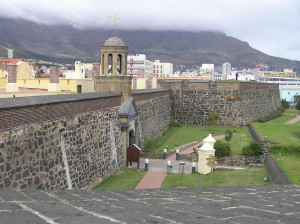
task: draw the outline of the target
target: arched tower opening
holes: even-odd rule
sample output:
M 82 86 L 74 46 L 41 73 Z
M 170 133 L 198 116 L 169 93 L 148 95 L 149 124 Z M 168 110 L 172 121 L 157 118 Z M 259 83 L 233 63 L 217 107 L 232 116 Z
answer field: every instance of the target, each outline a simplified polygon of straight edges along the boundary
M 122 71 L 122 54 L 118 54 L 117 59 L 117 68 L 118 74 L 121 74 L 125 71 Z

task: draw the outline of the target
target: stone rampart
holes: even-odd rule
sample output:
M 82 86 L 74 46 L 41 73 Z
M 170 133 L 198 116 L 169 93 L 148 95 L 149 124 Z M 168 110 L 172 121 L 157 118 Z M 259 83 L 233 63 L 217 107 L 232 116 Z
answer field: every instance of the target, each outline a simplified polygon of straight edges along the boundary
M 184 86 L 182 89 L 171 89 L 173 104 L 173 115 L 175 120 L 181 123 L 192 124 L 207 125 L 205 120 L 210 113 L 214 112 L 219 114 L 221 118 L 217 121 L 217 125 L 222 126 L 245 126 L 261 117 L 265 116 L 281 107 L 280 95 L 278 85 L 273 84 L 269 85 L 258 83 L 211 83 L 205 90 L 200 88 L 208 84 L 203 82 L 199 82 L 199 88 L 196 88 L 197 82 L 193 81 Z M 167 84 L 171 87 L 173 86 L 169 83 L 165 83 L 165 88 Z
M 162 135 L 163 132 L 168 128 L 170 123 L 172 120 L 171 104 L 170 91 L 166 90 L 158 89 L 160 90 L 137 90 L 133 91 L 133 98 L 136 102 L 138 108 L 139 114 L 139 138 L 138 142 L 142 148 L 145 142 L 156 138 Z
M 10 105 L 0 104 L 0 113 L 6 115 L 7 120 L 11 119 L 13 125 L 5 123 L 0 131 L 0 188 L 31 189 L 63 189 L 69 187 L 77 189 L 81 189 L 86 187 L 94 182 L 107 177 L 117 169 L 123 167 L 125 163 L 125 154 L 122 147 L 123 143 L 119 121 L 119 113 L 120 107 L 117 106 L 121 96 L 114 94 L 88 94 L 84 95 L 78 94 L 76 95 L 69 95 L 52 98 L 48 96 L 43 96 L 32 98 L 23 98 L 18 100 L 12 101 Z M 37 116 L 35 119 L 30 116 Z M 19 122 L 18 126 L 15 125 Z

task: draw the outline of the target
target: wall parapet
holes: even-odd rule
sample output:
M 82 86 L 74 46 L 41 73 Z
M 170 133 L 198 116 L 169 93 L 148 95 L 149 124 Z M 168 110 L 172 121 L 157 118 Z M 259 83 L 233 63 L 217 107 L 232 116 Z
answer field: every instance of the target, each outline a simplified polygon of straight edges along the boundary
M 170 95 L 170 90 L 168 89 L 142 89 L 140 90 L 132 90 L 132 96 L 135 101 L 141 101 L 151 99 L 157 97 L 163 96 Z
M 61 95 L 41 96 L 18 98 L 10 98 L 0 99 L 0 118 L 1 116 L 0 130 L 35 123 L 66 117 L 87 112 L 90 112 L 104 109 L 117 107 L 121 105 L 121 94 L 101 93 L 88 93 L 86 94 L 73 94 Z

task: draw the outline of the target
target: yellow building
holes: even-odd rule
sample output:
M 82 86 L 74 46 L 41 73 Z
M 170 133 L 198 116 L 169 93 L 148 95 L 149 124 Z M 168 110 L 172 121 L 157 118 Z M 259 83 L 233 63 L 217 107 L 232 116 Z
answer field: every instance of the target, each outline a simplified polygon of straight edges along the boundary
M 284 69 L 284 71 L 282 72 L 266 71 L 264 72 L 264 76 L 271 77 L 275 77 L 290 78 L 296 78 L 296 72 L 292 72 L 294 71 L 290 69 Z
M 156 77 L 152 77 L 154 78 L 133 78 L 132 83 L 132 89 L 153 89 L 157 88 L 157 81 Z
M 64 91 L 75 93 L 81 93 L 94 92 L 94 83 L 93 79 L 59 79 L 59 83 L 61 87 L 61 90 Z M 48 84 L 50 83 L 50 79 L 18 79 L 17 81 L 18 87 L 30 89 L 35 89 L 48 90 Z
M 22 61 L 20 61 L 16 63 L 17 65 L 17 79 L 33 79 L 35 74 L 32 68 L 32 66 L 30 66 L 28 62 Z

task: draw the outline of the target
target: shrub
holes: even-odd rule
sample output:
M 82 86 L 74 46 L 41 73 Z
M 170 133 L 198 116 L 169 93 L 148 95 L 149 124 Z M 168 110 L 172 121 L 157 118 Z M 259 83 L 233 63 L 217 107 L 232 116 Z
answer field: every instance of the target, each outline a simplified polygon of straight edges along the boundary
M 172 121 L 169 125 L 169 127 L 181 127 L 182 125 L 182 124 L 175 121 Z
M 229 156 L 231 153 L 231 151 L 230 147 L 228 143 L 217 140 L 214 146 L 214 147 L 216 151 L 215 152 L 216 157 L 220 157 Z
M 275 145 L 271 145 L 268 150 L 270 151 L 268 152 L 275 152 L 280 151 L 290 153 L 295 153 L 293 152 L 299 153 L 300 151 L 300 146 L 289 145 L 285 145 L 277 144 Z
M 278 111 L 274 111 L 269 114 L 269 115 L 262 117 L 257 120 L 259 123 L 263 123 L 268 121 L 271 120 L 272 120 L 283 115 L 283 110 L 276 110 Z
M 289 107 L 289 103 L 284 99 L 281 100 L 281 105 L 284 110 L 288 109 Z
M 145 150 L 150 148 L 154 142 L 155 141 L 151 139 L 147 139 L 144 143 L 143 146 L 144 144 L 144 148 Z
M 242 150 L 242 155 L 247 156 L 258 156 L 263 154 L 263 151 L 260 145 L 256 142 L 251 142 L 250 145 L 245 146 Z
M 300 110 L 300 101 L 298 101 L 295 107 L 297 110 Z
M 228 130 L 226 130 L 225 135 L 225 139 L 228 143 L 230 141 L 233 135 L 233 133 L 229 128 Z

